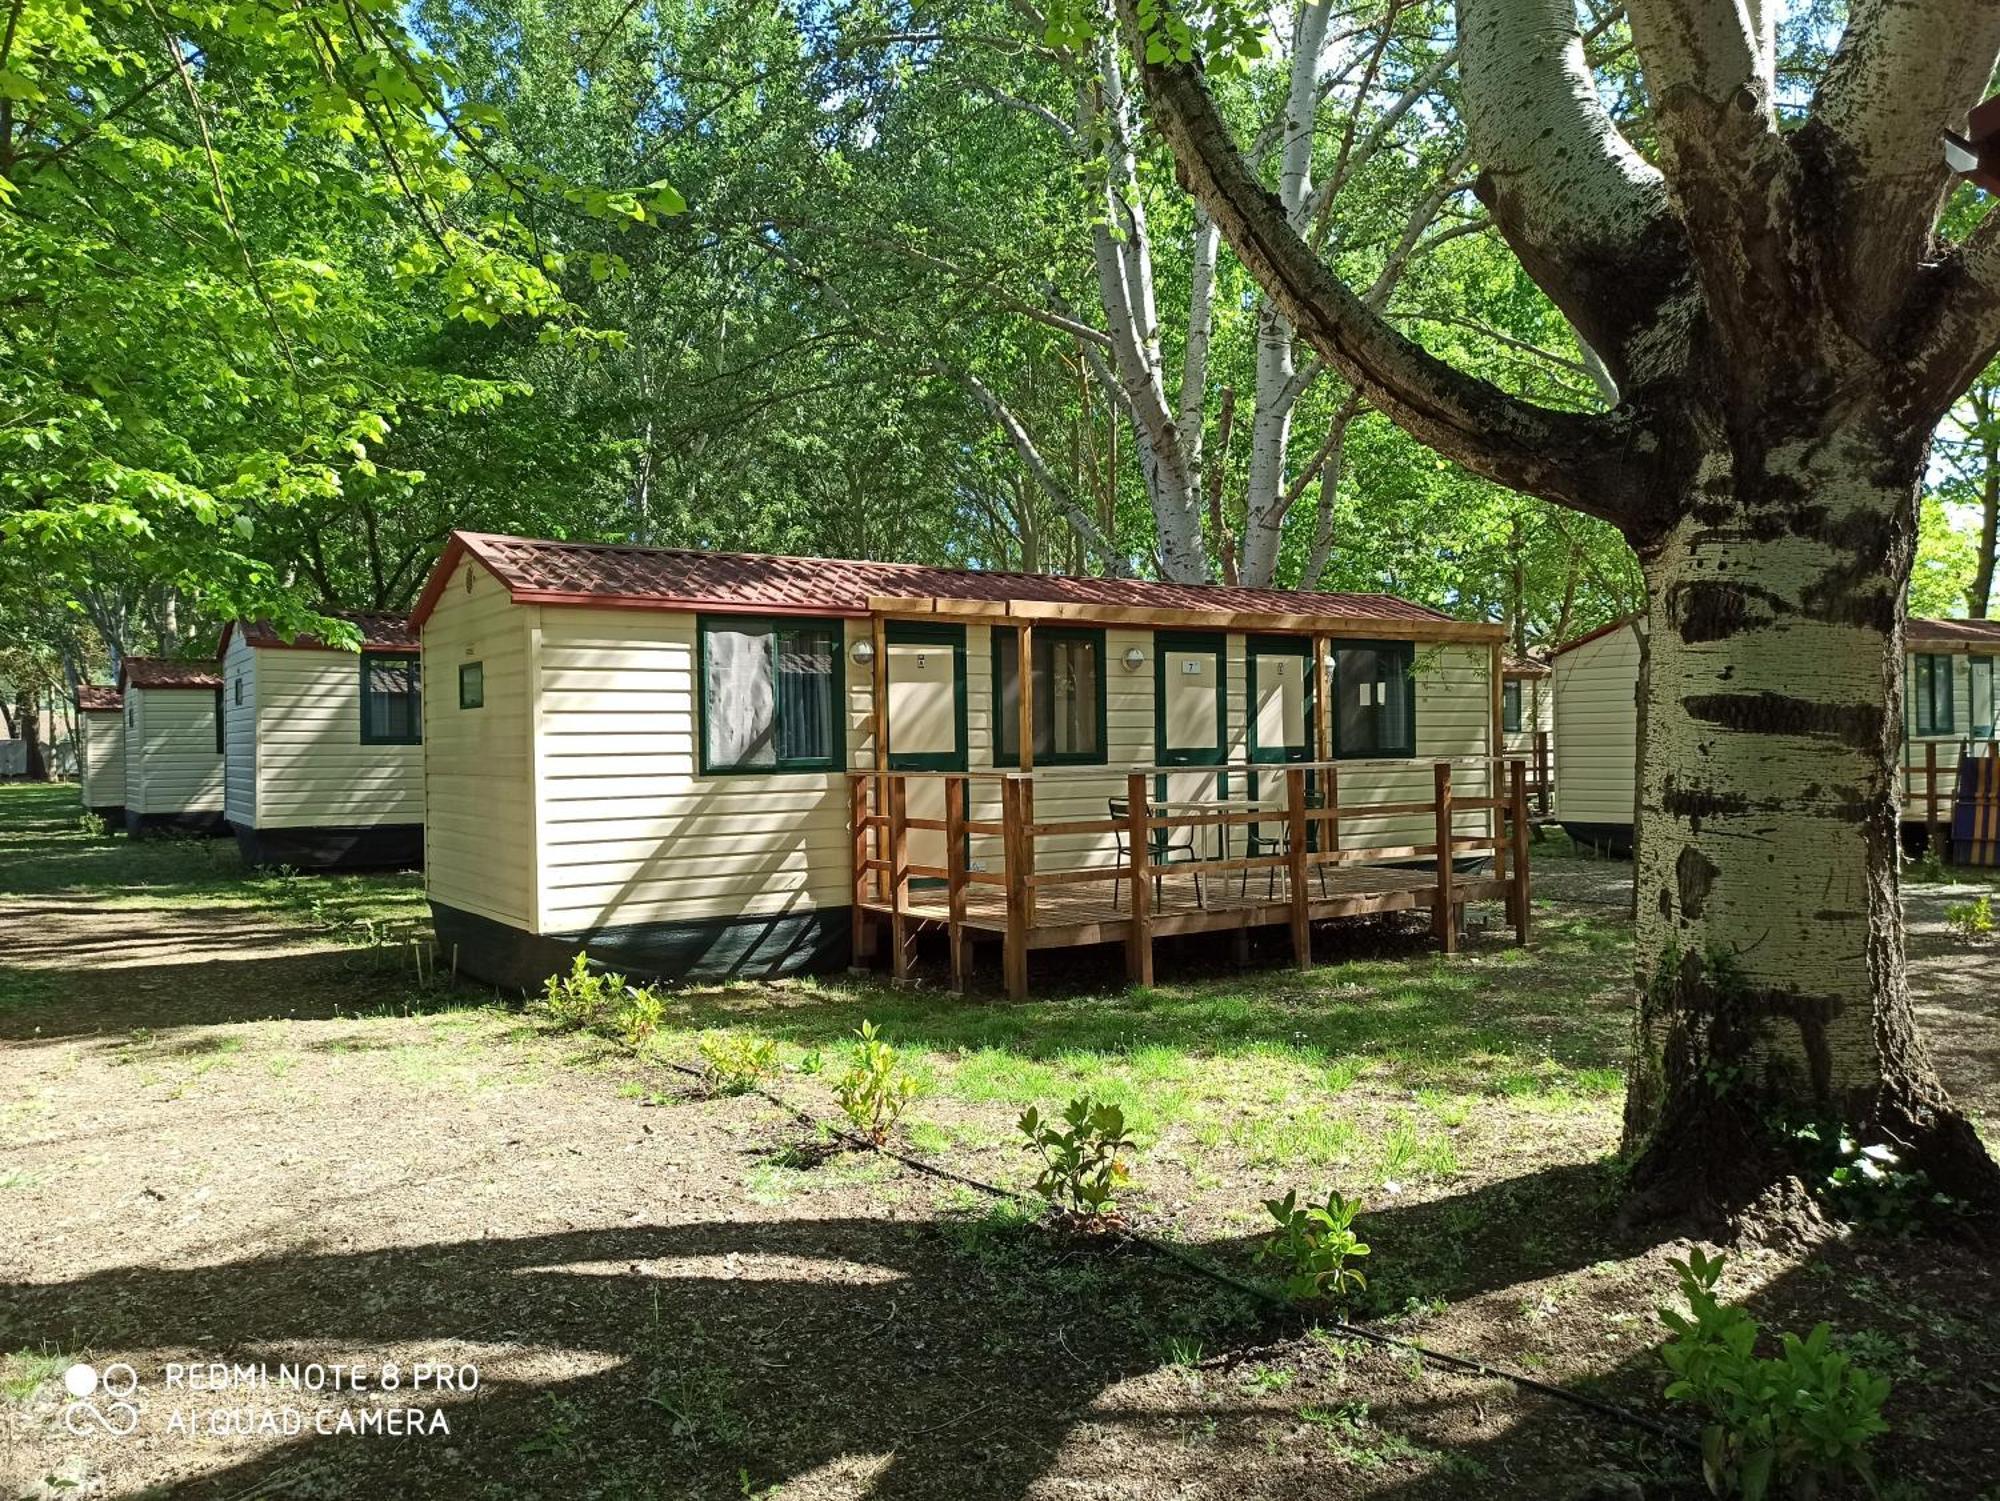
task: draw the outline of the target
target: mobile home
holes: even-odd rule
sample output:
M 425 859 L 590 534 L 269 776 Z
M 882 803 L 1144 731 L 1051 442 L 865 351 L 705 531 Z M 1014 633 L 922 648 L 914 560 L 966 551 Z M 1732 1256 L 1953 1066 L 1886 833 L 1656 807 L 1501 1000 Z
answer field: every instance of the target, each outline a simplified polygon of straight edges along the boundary
M 109 823 L 123 827 L 125 800 L 124 718 L 121 694 L 115 686 L 84 684 L 76 688 L 76 713 L 80 794 L 83 807 Z
M 534 986 L 580 951 L 632 973 L 693 978 L 835 968 L 891 926 L 900 966 L 906 914 L 864 923 L 870 889 L 950 884 L 954 965 L 966 891 L 984 901 L 1025 865 L 1007 839 L 1045 837 L 1036 878 L 1051 884 L 1043 916 L 1082 890 L 1088 863 L 1122 849 L 1134 786 L 1147 806 L 1241 805 L 1236 815 L 1140 839 L 1168 897 L 1199 884 L 1183 927 L 1222 926 L 1218 900 L 1277 901 L 1283 813 L 1258 813 L 1308 774 L 1315 784 L 1313 858 L 1339 874 L 1366 848 L 1435 854 L 1434 813 L 1451 831 L 1453 856 L 1494 811 L 1429 802 L 1448 758 L 1465 758 L 1468 801 L 1499 755 L 1500 631 L 1382 595 L 1307 594 L 571 543 L 455 533 L 412 612 L 424 649 L 426 883 L 441 945 L 466 973 L 510 986 Z M 1107 874 L 1098 915 L 1074 926 L 1105 941 L 1148 914 L 1146 897 Z M 1414 877 L 1360 911 L 1460 897 L 1447 876 Z M 909 841 L 893 881 L 870 848 L 893 827 Z M 1340 882 L 1322 868 L 1308 918 L 1339 908 Z M 1040 793 L 1033 820 L 1013 820 L 1013 801 Z
M 197 833 L 226 833 L 224 819 L 221 681 L 212 664 L 127 656 L 121 666 L 120 687 L 124 717 L 125 825 L 134 837 L 168 828 Z
M 1631 849 L 1637 764 L 1637 690 L 1644 622 L 1636 616 L 1612 623 L 1560 647 L 1553 657 L 1556 706 L 1556 811 L 1566 832 L 1579 841 L 1624 855 Z M 2000 656 L 2000 621 L 1911 618 L 1905 628 L 1904 729 L 1901 754 L 1904 832 L 1914 845 L 1926 823 L 1948 823 L 1960 755 L 1994 753 L 1995 721 L 1994 663 Z
M 1502 742 L 1506 756 L 1524 760 L 1529 770 L 1529 790 L 1545 813 L 1552 790 L 1553 762 L 1554 696 L 1551 670 L 1544 662 L 1509 652 L 1503 657 Z
M 267 621 L 238 622 L 226 628 L 219 650 L 226 757 L 225 815 L 248 865 L 288 865 L 305 870 L 415 867 L 422 860 L 423 758 L 419 648 L 405 615 L 334 611 L 359 630 L 359 652 L 336 647 L 309 635 L 286 641 Z

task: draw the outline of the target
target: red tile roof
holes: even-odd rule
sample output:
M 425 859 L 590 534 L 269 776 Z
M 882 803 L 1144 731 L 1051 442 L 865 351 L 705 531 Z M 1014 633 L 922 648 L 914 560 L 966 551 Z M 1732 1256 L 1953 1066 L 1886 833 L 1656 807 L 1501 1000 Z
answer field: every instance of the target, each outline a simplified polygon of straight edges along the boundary
M 1939 645 L 1987 646 L 2000 651 L 2000 621 L 1980 619 L 1929 619 L 1912 617 L 1906 624 L 1906 643 L 1912 646 Z
M 361 648 L 370 651 L 417 652 L 421 643 L 408 615 L 388 612 L 329 610 L 321 613 L 355 624 L 361 635 Z M 254 648 L 338 650 L 316 636 L 304 633 L 288 642 L 267 619 L 233 623 L 225 629 L 217 652 L 218 660 L 227 650 L 232 633 L 240 629 L 243 639 Z
M 1387 594 L 1320 593 L 954 569 L 900 563 L 789 557 L 552 541 L 455 531 L 411 617 L 420 627 L 461 556 L 469 552 L 498 578 L 517 602 L 866 617 L 871 597 L 1041 603 L 1338 618 L 1357 621 L 1450 621 L 1453 617 Z
M 119 688 L 168 689 L 214 689 L 221 687 L 221 679 L 211 663 L 179 661 L 160 658 L 127 656 L 122 663 Z
M 79 684 L 76 691 L 76 704 L 79 711 L 118 711 L 122 706 L 122 694 L 117 687 L 109 685 Z
M 1539 678 L 1550 676 L 1551 670 L 1544 662 L 1531 656 L 1524 657 L 1508 652 L 1503 657 L 1503 677 Z

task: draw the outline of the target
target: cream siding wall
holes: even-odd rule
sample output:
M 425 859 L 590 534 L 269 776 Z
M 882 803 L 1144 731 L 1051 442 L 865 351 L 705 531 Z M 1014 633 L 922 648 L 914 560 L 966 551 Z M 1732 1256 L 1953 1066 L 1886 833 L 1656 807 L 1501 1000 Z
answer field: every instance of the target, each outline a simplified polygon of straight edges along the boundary
M 687 613 L 562 608 L 543 611 L 541 651 L 541 802 L 539 890 L 542 932 L 561 934 L 614 925 L 780 915 L 848 904 L 850 859 L 845 775 L 839 771 L 698 775 L 697 616 Z M 873 678 L 844 652 L 850 766 L 869 765 L 873 747 L 864 735 Z M 866 634 L 866 623 L 848 624 L 845 646 Z
M 356 653 L 269 647 L 256 650 L 257 826 L 268 828 L 303 827 L 352 828 L 422 823 L 424 816 L 424 745 L 361 743 L 360 657 Z M 456 714 L 456 665 L 451 666 L 447 714 Z
M 1503 732 L 1503 741 L 1507 754 L 1533 758 L 1536 731 L 1553 734 L 1555 720 L 1553 682 L 1552 677 L 1518 679 L 1522 694 L 1522 727 L 1519 731 Z M 1551 745 L 1551 758 L 1555 748 Z
M 223 682 L 223 710 L 225 725 L 225 817 L 233 825 L 247 829 L 257 827 L 259 772 L 257 722 L 258 710 L 257 651 L 245 641 L 241 630 L 234 630 L 221 667 Z
M 80 743 L 79 770 L 81 801 L 86 808 L 121 807 L 126 799 L 123 714 L 121 710 L 78 711 L 78 724 Z
M 533 759 L 531 752 L 534 682 L 529 670 L 531 644 L 541 612 L 537 607 L 513 605 L 500 583 L 469 558 L 455 571 L 423 629 L 423 766 L 426 890 L 431 900 L 534 933 L 535 860 Z M 484 707 L 465 711 L 458 708 L 458 669 L 469 660 L 483 662 Z
M 1937 789 L 1941 803 L 1954 794 L 1957 780 L 1957 759 L 1963 745 L 1971 744 L 1974 754 L 1992 754 L 1993 746 L 1987 742 L 1970 742 L 1974 727 L 1970 659 L 1988 653 L 1911 651 L 1904 658 L 1904 736 L 1901 757 L 1903 769 L 1903 819 L 1919 823 L 1926 818 L 1926 744 L 1937 743 Z M 1950 732 L 1920 735 L 1914 730 L 1917 722 L 1913 694 L 1916 677 L 1916 657 L 1923 654 L 1946 655 L 1951 665 L 1953 727 Z M 1995 654 L 1995 690 L 2000 696 L 2000 654 Z M 1939 818 L 1950 818 L 1949 807 L 1940 806 Z
M 144 689 L 128 688 L 127 701 L 134 705 L 135 717 L 127 738 L 127 809 L 142 814 L 202 813 L 219 812 L 223 809 L 223 756 L 216 751 L 214 689 Z
M 1637 746 L 1637 687 L 1640 652 L 1633 629 L 1623 626 L 1554 658 L 1556 773 L 1555 812 L 1565 820 L 1629 826 L 1633 818 Z

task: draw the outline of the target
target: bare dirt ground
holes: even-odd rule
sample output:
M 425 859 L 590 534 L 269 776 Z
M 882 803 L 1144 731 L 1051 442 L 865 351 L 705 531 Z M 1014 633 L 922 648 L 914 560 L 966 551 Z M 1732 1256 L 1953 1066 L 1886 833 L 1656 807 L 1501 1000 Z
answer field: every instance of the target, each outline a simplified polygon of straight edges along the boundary
M 1698 1494 L 1683 1459 L 1656 1439 L 1490 1377 L 1460 1375 L 1264 1314 L 1238 1293 L 1142 1251 L 1060 1238 L 973 1192 L 865 1153 L 830 1153 L 759 1097 L 703 1098 L 678 1074 L 465 996 L 412 993 L 392 963 L 315 937 L 283 913 L 133 887 L 109 897 L 55 890 L 0 897 L 0 1353 L 0 1495 L 943 1498 L 1523 1497 Z M 1366 1224 L 1382 1276 L 1411 1289 L 1392 1331 L 1661 1412 L 1654 1309 L 1686 1244 L 1616 1227 L 1615 1116 L 1599 1109 L 1540 1139 L 1488 1140 L 1435 1188 L 1372 1205 Z M 1738 1253 L 1730 1291 L 1783 1328 L 1829 1317 L 1899 1383 L 1884 1469 L 1901 1497 L 1989 1497 L 2000 1465 L 1993 1380 L 2000 1302 L 1989 1257 L 1962 1246 L 1869 1241 Z M 1238 1272 L 1250 1272 L 1246 1228 L 1214 1207 L 1244 1189 L 1162 1164 L 1153 1224 Z M 169 1382 L 173 1367 L 360 1366 L 364 1392 Z M 135 1430 L 105 1392 L 73 1432 L 60 1374 L 74 1360 L 134 1368 Z M 1996 992 L 1983 972 L 1966 1014 L 1990 1028 Z M 1961 1086 L 1994 1118 L 1992 1075 L 1977 1069 Z M 418 1368 L 443 1366 L 461 1390 L 411 1387 Z M 825 1086 L 789 1076 L 779 1087 L 818 1109 Z

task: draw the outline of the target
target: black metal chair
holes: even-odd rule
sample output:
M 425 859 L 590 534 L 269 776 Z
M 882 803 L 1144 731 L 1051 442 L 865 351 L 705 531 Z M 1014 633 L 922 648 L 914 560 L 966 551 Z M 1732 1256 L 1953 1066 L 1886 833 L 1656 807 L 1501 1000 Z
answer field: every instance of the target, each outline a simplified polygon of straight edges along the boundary
M 1246 858 L 1258 858 L 1265 855 L 1286 856 L 1290 850 L 1289 829 L 1280 822 L 1276 833 L 1264 833 L 1265 824 L 1247 825 Z M 1325 807 L 1325 798 L 1318 789 L 1308 789 L 1304 805 L 1309 809 Z M 1322 864 L 1314 866 L 1323 899 L 1328 895 L 1326 867 Z M 1277 867 L 1267 867 L 1267 900 L 1274 899 Z M 1247 884 L 1251 871 L 1246 867 L 1241 873 L 1238 898 L 1247 898 Z
M 1157 868 L 1185 862 L 1198 867 L 1191 872 L 1198 906 L 1206 906 L 1202 877 L 1199 868 L 1202 858 L 1196 845 L 1194 828 L 1160 830 L 1164 837 L 1154 840 L 1150 859 L 1156 870 L 1154 876 L 1155 900 L 1159 899 L 1163 889 L 1164 873 Z M 1130 814 L 1129 799 L 1108 799 L 1109 816 L 1118 824 L 1114 836 L 1121 867 L 1127 865 L 1131 854 L 1126 831 Z M 1119 905 L 1119 887 L 1127 877 L 1114 877 L 1114 911 Z

